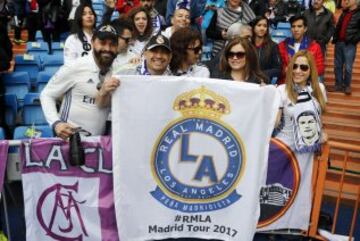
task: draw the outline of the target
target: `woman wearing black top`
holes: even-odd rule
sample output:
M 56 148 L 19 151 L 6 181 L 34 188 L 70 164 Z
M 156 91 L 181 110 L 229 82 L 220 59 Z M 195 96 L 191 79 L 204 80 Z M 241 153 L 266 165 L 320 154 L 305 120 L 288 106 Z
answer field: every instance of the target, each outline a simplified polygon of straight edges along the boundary
M 225 48 L 220 60 L 219 72 L 214 73 L 213 78 L 219 78 L 252 83 L 263 84 L 267 82 L 267 78 L 260 70 L 255 48 L 249 40 L 244 38 L 235 38 L 228 43 Z
M 252 42 L 256 48 L 260 66 L 260 68 L 266 75 L 270 81 L 272 81 L 279 78 L 281 73 L 281 68 L 282 64 L 278 48 L 276 43 L 272 41 L 269 32 L 269 22 L 267 18 L 262 16 L 258 16 L 251 23 L 252 28 L 253 32 Z

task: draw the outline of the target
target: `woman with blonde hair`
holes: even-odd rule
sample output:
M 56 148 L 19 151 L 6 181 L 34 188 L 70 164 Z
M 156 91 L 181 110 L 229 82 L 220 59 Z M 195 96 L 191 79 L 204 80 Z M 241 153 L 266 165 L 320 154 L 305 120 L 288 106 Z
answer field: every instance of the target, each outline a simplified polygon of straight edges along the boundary
M 285 84 L 278 86 L 278 90 L 280 94 L 280 105 L 277 134 L 275 134 L 275 138 L 281 141 L 290 148 L 295 155 L 300 177 L 296 197 L 291 205 L 297 211 L 295 216 L 293 212 L 287 212 L 277 221 L 276 225 L 283 228 L 291 228 L 303 230 L 307 229 L 310 218 L 312 191 L 311 184 L 313 161 L 315 152 L 319 151 L 321 143 L 326 141 L 327 137 L 322 130 L 321 113 L 325 111 L 326 99 L 325 86 L 318 81 L 318 75 L 315 61 L 311 53 L 306 50 L 299 50 L 291 59 L 287 68 Z
M 280 85 L 278 88 L 281 98 L 281 102 L 278 121 L 280 128 L 278 128 L 279 133 L 276 136 L 288 143 L 295 152 L 305 153 L 307 152 L 311 154 L 318 149 L 321 143 L 322 132 L 321 118 L 320 117 L 322 112 L 325 111 L 326 99 L 326 93 L 324 85 L 318 81 L 318 75 L 316 65 L 313 57 L 311 53 L 305 50 L 300 50 L 292 58 L 287 68 L 285 84 Z M 302 114 L 304 112 L 312 112 L 316 118 L 315 117 L 317 132 L 320 134 L 318 140 L 313 140 L 312 145 L 305 145 L 304 143 L 307 137 L 302 132 L 302 123 L 298 123 L 298 119 Z

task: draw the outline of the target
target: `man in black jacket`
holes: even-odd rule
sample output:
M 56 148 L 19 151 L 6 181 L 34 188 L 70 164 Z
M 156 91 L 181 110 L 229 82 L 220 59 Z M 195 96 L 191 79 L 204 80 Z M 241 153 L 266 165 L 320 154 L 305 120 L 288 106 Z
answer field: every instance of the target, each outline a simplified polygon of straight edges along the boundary
M 323 0 L 313 0 L 312 4 L 312 8 L 305 10 L 304 15 L 307 20 L 308 28 L 307 33 L 310 38 L 317 41 L 321 47 L 323 55 L 325 57 L 326 50 L 326 46 L 333 34 L 334 34 L 335 28 L 334 16 L 330 11 L 323 6 Z
M 356 46 L 360 39 L 360 10 L 359 6 L 360 0 L 344 0 L 344 10 L 340 17 L 336 27 L 335 33 L 333 37 L 333 43 L 335 43 L 335 65 L 334 69 L 336 81 L 335 84 L 335 91 L 344 91 L 347 95 L 351 94 L 352 69 L 356 54 Z M 345 68 L 345 71 L 342 69 Z

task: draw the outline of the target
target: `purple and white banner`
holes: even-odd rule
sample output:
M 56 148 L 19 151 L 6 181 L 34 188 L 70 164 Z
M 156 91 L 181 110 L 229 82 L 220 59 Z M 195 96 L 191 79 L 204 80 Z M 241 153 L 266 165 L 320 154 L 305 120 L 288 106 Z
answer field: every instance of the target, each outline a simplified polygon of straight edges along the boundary
M 270 231 L 284 229 L 290 229 L 307 230 L 309 226 L 312 193 L 311 184 L 313 158 L 313 154 L 305 153 L 300 154 L 293 152 L 293 148 L 285 140 L 277 138 L 272 138 L 270 145 L 267 176 L 266 185 L 261 188 L 260 199 L 261 209 L 261 213 L 258 225 L 258 231 Z
M 8 149 L 9 145 L 8 141 L 4 140 L 1 140 L 0 143 L 0 193 L 2 192 L 4 180 L 6 167 L 8 153 Z
M 119 241 L 114 211 L 112 172 L 111 137 L 106 137 L 84 138 L 82 143 L 85 150 L 86 161 L 84 166 L 78 167 L 69 165 L 69 143 L 58 139 L 36 139 L 29 142 L 23 142 L 21 146 L 22 174 L 25 207 L 26 229 L 27 241 L 35 240 L 48 241 L 58 240 L 63 241 Z

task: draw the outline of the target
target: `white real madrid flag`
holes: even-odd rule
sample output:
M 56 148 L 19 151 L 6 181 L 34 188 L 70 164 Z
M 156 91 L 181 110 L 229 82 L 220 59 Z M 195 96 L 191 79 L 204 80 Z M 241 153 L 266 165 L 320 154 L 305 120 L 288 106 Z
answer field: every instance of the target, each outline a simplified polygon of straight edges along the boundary
M 239 82 L 209 79 L 160 76 L 156 77 L 130 76 L 120 76 L 121 85 L 114 94 L 112 99 L 114 191 L 116 214 L 120 240 L 125 241 L 148 240 L 185 237 L 194 238 L 251 241 L 254 234 L 259 215 L 259 199 L 260 187 L 264 183 L 266 174 L 269 143 L 279 105 L 279 97 L 274 87 Z

